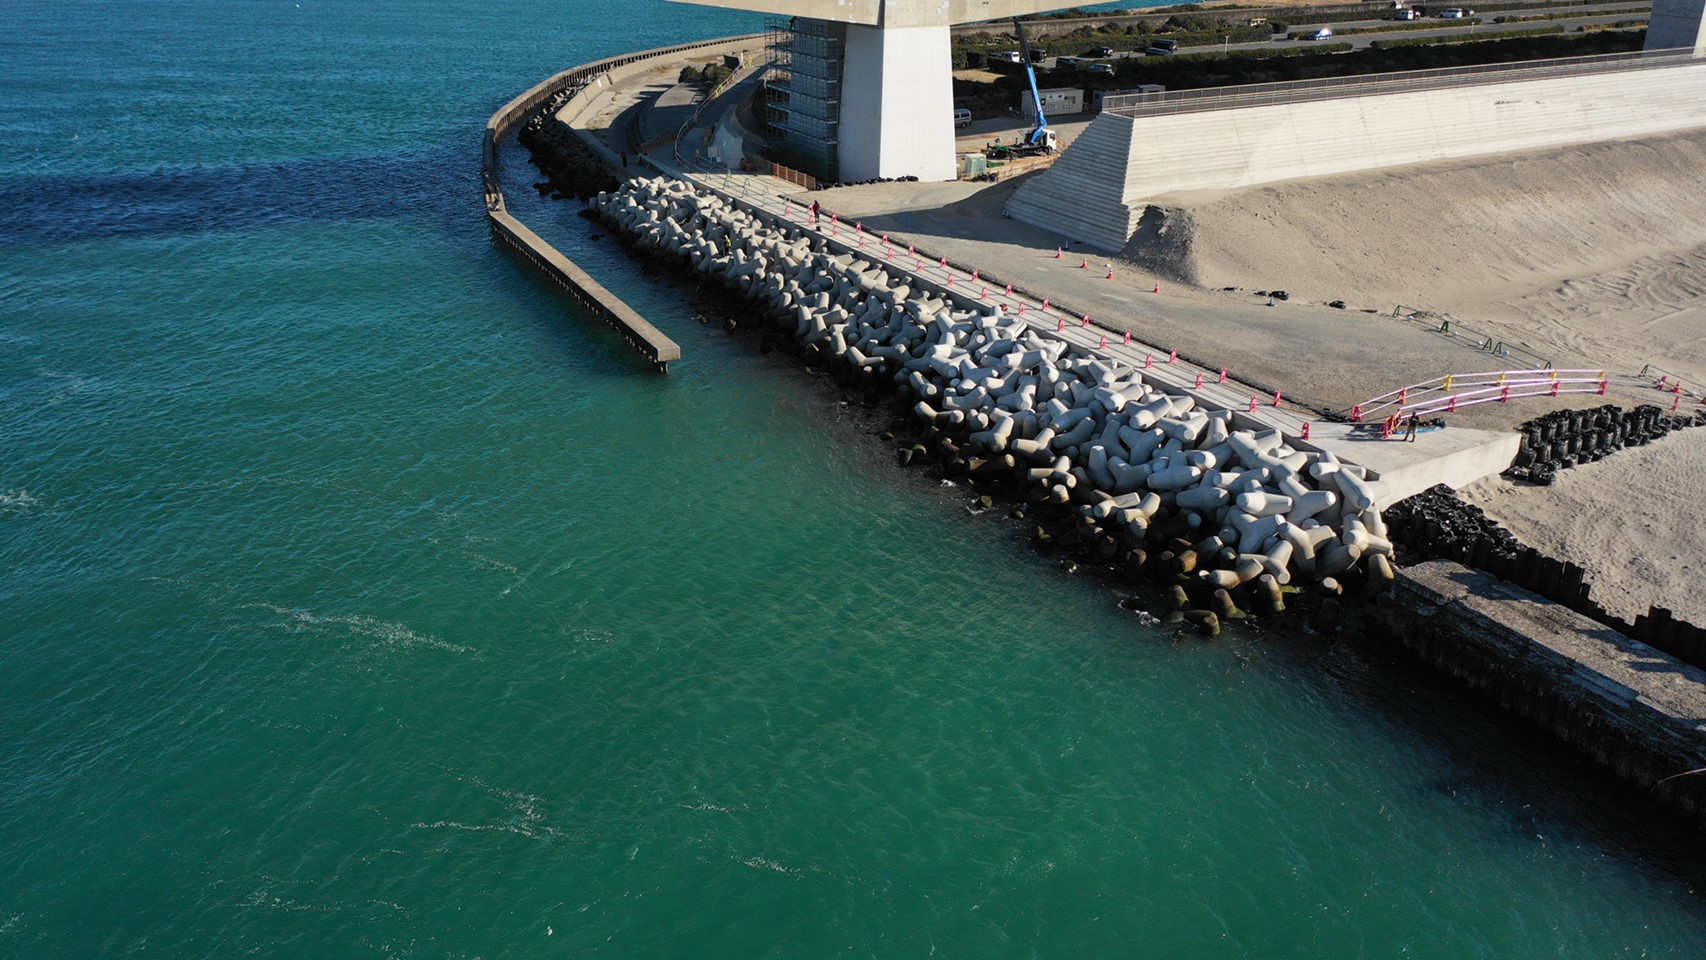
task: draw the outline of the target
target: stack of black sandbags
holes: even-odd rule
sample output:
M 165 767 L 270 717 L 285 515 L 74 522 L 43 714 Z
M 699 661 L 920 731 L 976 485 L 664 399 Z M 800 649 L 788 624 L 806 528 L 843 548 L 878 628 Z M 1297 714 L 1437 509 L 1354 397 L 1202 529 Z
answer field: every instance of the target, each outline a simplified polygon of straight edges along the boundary
M 1706 414 L 1672 415 L 1655 405 L 1645 404 L 1628 410 L 1609 404 L 1593 409 L 1555 411 L 1526 422 L 1520 429 L 1523 434 L 1521 448 L 1505 476 L 1544 485 L 1552 483 L 1558 470 L 1594 462 L 1628 446 L 1638 446 L 1663 437 L 1672 431 L 1706 422 Z

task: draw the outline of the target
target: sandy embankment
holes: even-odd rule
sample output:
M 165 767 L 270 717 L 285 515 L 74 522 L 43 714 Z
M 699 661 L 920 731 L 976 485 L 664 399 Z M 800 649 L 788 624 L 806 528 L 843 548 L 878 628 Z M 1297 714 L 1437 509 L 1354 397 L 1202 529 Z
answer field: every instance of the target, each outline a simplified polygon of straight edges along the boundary
M 1706 132 L 1416 167 L 1241 190 L 1218 196 L 1184 195 L 1159 199 L 1172 226 L 1166 239 L 1133 243 L 1126 256 L 1204 287 L 1282 285 L 1295 297 L 1390 310 L 1393 303 L 1454 315 L 1461 322 L 1508 341 L 1530 345 L 1558 365 L 1633 371 L 1648 363 L 1698 384 L 1706 383 L 1706 191 L 1699 188 L 1706 152 Z M 1519 486 L 1493 477 L 1463 493 L 1527 543 L 1590 569 L 1598 603 L 1628 618 L 1657 603 L 1696 623 L 1706 623 L 1706 596 L 1695 584 L 1706 563 L 1706 529 L 1697 500 L 1706 463 L 1706 430 L 1701 428 L 1561 473 L 1554 487 Z
M 1702 513 L 1698 504 L 1706 461 L 1706 428 L 1694 428 L 1592 464 L 1559 472 L 1556 484 L 1543 488 L 1519 485 L 1495 476 L 1461 491 L 1464 500 L 1479 505 L 1525 543 L 1559 558 L 1580 564 L 1593 575 L 1595 601 L 1628 620 L 1655 605 L 1669 607 L 1679 618 L 1706 625 L 1706 593 L 1700 578 L 1706 571 Z

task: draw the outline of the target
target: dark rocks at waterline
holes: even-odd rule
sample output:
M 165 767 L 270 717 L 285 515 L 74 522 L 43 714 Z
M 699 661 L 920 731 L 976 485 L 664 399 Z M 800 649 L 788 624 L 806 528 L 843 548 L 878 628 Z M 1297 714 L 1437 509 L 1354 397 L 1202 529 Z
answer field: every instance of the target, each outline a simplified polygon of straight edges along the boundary
M 546 179 L 545 184 L 535 184 L 541 195 L 550 190 L 553 198 L 560 199 L 572 196 L 585 199 L 605 190 L 615 189 L 618 182 L 606 168 L 601 158 L 565 125 L 556 120 L 552 106 L 547 106 L 527 120 L 518 133 L 518 141 L 527 149 L 534 165 Z

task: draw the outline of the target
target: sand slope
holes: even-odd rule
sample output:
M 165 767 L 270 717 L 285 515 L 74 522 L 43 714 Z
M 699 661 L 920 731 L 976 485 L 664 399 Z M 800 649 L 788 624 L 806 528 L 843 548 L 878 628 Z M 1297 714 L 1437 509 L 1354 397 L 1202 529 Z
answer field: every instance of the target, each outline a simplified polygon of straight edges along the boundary
M 1670 607 L 1679 618 L 1706 625 L 1706 593 L 1700 580 L 1706 568 L 1699 497 L 1706 460 L 1706 428 L 1693 428 L 1643 447 L 1627 450 L 1599 462 L 1559 472 L 1557 482 L 1549 487 L 1520 486 L 1502 478 L 1488 478 L 1460 492 L 1464 500 L 1478 505 L 1530 546 L 1585 567 L 1594 582 L 1593 599 L 1612 612 L 1629 619 L 1655 605 Z
M 1289 183 L 1213 196 L 1183 194 L 1156 200 L 1165 211 L 1165 233 L 1147 223 L 1125 252 L 1130 259 L 1209 289 L 1227 286 L 1284 288 L 1296 297 L 1390 310 L 1397 304 L 1445 313 L 1513 342 L 1530 344 L 1556 363 L 1636 369 L 1650 362 L 1706 383 L 1706 192 L 1698 186 L 1706 163 L 1706 131 L 1635 141 L 1622 141 Z
M 1396 304 L 1452 315 L 1462 326 L 1532 348 L 1555 365 L 1635 371 L 1648 364 L 1699 385 L 1706 382 L 1706 139 L 1702 132 L 1295 182 L 1212 195 L 1162 197 L 1125 253 L 1126 258 L 1209 290 L 1284 288 L 1298 301 L 1336 300 L 1389 312 Z M 1559 474 L 1554 487 L 1533 487 L 1491 477 L 1462 493 L 1530 545 L 1588 569 L 1600 604 L 1630 620 L 1655 604 L 1706 625 L 1706 593 L 1697 584 L 1706 567 L 1706 527 L 1698 501 L 1706 466 L 1706 429 L 1696 429 Z M 1532 400 L 1519 411 L 1523 418 L 1541 413 Z M 1668 406 L 1668 395 L 1635 398 Z M 1395 354 L 1385 364 L 1402 368 Z

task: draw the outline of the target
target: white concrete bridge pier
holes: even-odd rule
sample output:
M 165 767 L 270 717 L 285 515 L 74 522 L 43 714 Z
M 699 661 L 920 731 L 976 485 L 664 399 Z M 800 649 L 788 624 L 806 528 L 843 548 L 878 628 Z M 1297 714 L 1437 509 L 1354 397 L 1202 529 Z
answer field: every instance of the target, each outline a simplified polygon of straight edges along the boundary
M 1645 50 L 1692 49 L 1695 56 L 1706 56 L 1706 0 L 1655 0 L 1644 45 Z
M 673 0 L 681 2 L 820 20 L 847 25 L 841 86 L 838 153 L 841 180 L 915 176 L 924 181 L 946 181 L 956 179 L 949 25 L 1001 19 L 1071 7 L 1070 0 Z

